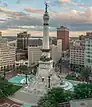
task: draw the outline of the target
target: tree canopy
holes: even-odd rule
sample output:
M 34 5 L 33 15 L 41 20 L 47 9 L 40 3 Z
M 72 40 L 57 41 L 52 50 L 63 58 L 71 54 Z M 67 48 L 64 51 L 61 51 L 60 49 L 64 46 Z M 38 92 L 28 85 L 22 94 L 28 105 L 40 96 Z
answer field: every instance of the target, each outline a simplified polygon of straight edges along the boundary
M 74 91 L 72 92 L 63 90 L 62 88 L 55 88 L 49 89 L 47 93 L 42 97 L 41 98 L 38 102 L 38 107 L 58 107 L 58 105 L 64 103 L 64 102 L 68 102 L 73 99 L 81 99 L 88 98 L 92 98 L 92 84 L 86 84 L 82 83 L 84 84 L 79 84 L 76 86 L 74 86 Z
M 38 107 L 57 107 L 59 103 L 65 102 L 70 100 L 72 97 L 72 96 L 71 92 L 65 91 L 61 88 L 53 88 L 49 90 L 48 90 L 47 94 L 46 94 L 40 99 L 38 103 Z
M 88 98 L 92 97 L 92 84 L 78 84 L 78 85 L 74 87 L 74 98 L 77 99 L 81 99 Z

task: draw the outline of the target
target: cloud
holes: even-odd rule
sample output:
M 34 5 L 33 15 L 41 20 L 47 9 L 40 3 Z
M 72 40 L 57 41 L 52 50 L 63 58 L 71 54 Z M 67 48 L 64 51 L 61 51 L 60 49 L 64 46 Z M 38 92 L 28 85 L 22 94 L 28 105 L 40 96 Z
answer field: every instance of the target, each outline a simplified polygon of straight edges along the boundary
M 44 10 L 36 8 L 28 7 L 23 9 L 25 10 L 24 11 L 32 13 L 35 13 L 38 14 L 36 13 L 43 14 Z
M 77 2 L 72 0 L 52 0 L 54 1 L 49 1 L 49 4 L 53 6 L 56 6 L 57 5 L 61 7 L 65 5 L 66 4 L 68 4 L 68 8 L 70 6 L 75 6 L 79 8 L 83 8 L 92 6 L 92 3 L 85 3 L 81 1 L 83 0 L 77 0 Z
M 25 30 L 23 29 L 9 29 L 7 30 L 2 30 L 3 36 L 16 36 L 18 32 L 19 33 L 25 31 L 27 31 L 25 28 Z M 70 31 L 70 37 L 74 37 L 77 36 L 85 34 L 83 35 L 87 34 L 86 33 L 82 31 Z M 28 31 L 29 35 L 30 33 L 31 35 L 32 36 L 43 36 L 43 32 L 41 31 Z M 56 37 L 57 36 L 57 32 L 55 31 L 53 32 L 49 32 L 49 36 L 55 36 Z
M 85 12 L 87 16 L 89 19 L 90 20 L 92 21 L 92 7 L 90 7 L 85 11 L 87 12 Z
M 73 0 L 57 0 L 57 3 L 58 1 L 61 5 L 65 3 L 73 5 L 75 5 L 76 7 L 77 3 L 72 1 Z
M 51 14 L 50 19 L 50 30 L 51 32 L 55 32 L 57 27 L 61 27 L 59 26 L 63 25 L 67 26 L 71 31 L 87 31 L 92 30 L 92 7 L 90 7 L 85 11 L 80 11 L 82 12 L 75 10 L 70 10 L 72 11 L 68 10 L 67 12 L 63 13 L 52 12 L 53 16 Z M 1 12 L 7 15 L 7 19 L 0 22 L 4 22 L 0 24 L 0 28 L 1 30 L 16 29 L 26 30 L 33 31 L 40 31 L 41 33 L 42 29 L 42 16 L 38 17 L 33 17 L 33 15 L 28 14 L 24 12 L 20 12 L 12 11 L 9 10 L 4 8 L 0 8 L 0 12 Z M 37 8 L 30 11 L 34 12 L 32 11 L 40 13 L 39 9 Z
M 9 18 L 2 24 L 0 24 L 0 29 L 9 29 L 7 28 L 15 29 L 13 28 L 18 29 L 22 28 L 20 29 L 24 28 L 21 26 L 42 26 L 42 19 L 41 18 L 31 17 L 33 16 L 29 16 L 25 15 L 27 16 L 22 16 L 21 18 L 21 16 L 18 18 Z M 28 29 L 28 28 L 27 27 L 27 29 Z
M 89 8 L 85 11 L 82 12 L 74 10 L 69 11 L 69 13 L 67 10 L 67 13 L 54 13 L 57 15 L 55 15 L 52 17 L 51 18 L 50 24 L 51 23 L 50 25 L 54 27 L 56 26 L 60 27 L 59 26 L 63 25 L 68 26 L 71 31 L 83 31 L 92 30 L 92 8 L 91 7 Z
M 78 0 L 78 2 L 73 2 L 76 0 L 45 0 L 48 1 L 49 7 L 50 12 L 49 10 L 50 19 L 49 24 L 50 22 L 50 35 L 56 35 L 56 33 L 55 33 L 57 29 L 56 28 L 61 26 L 62 25 L 67 26 L 73 33 L 70 35 L 77 35 L 85 31 L 92 31 L 92 4 L 90 3 L 85 4 L 82 0 Z M 15 33 L 20 31 L 27 30 L 34 33 L 31 34 L 34 35 L 41 35 L 43 27 L 43 17 L 42 17 L 44 10 L 39 8 L 28 7 L 24 7 L 26 6 L 22 4 L 24 2 L 21 0 L 17 0 L 16 4 L 18 5 L 19 3 L 22 7 L 23 11 L 17 12 L 19 11 L 10 10 L 6 8 L 4 8 L 8 6 L 8 4 L 4 3 L 2 3 L 3 7 L 0 7 L 0 30 L 4 31 L 5 33 L 5 29 L 7 32 L 5 34 Z M 57 7 L 50 7 L 51 6 L 56 6 L 61 7 L 61 10 L 58 12 L 56 12 Z M 81 12 L 79 8 L 83 8 L 81 10 Z M 50 9 L 53 8 L 52 10 Z M 77 33 L 74 32 L 76 31 Z M 73 8 L 74 6 L 74 10 Z M 35 0 L 32 0 L 33 1 Z M 67 7 L 64 7 L 65 6 Z
M 14 11 L 1 7 L 0 8 L 0 12 L 1 12 L 7 15 L 12 17 L 17 16 L 22 16 L 26 15 L 26 14 L 22 12 L 18 12 Z
M 70 35 L 69 33 L 70 37 L 78 37 L 80 35 L 86 35 L 86 30 L 85 32 L 83 31 L 70 31 Z
M 70 0 L 58 0 L 59 2 L 64 3 L 70 3 L 72 1 Z
M 17 32 L 18 33 L 25 31 L 28 31 L 25 29 L 10 29 L 6 30 L 2 30 L 3 37 L 4 36 L 17 36 Z M 33 31 L 31 31 L 31 30 L 27 32 L 30 34 L 32 35 L 30 36 L 43 36 L 43 32 L 41 31 L 35 31 L 37 30 Z M 49 36 L 56 36 L 56 32 L 49 32 Z

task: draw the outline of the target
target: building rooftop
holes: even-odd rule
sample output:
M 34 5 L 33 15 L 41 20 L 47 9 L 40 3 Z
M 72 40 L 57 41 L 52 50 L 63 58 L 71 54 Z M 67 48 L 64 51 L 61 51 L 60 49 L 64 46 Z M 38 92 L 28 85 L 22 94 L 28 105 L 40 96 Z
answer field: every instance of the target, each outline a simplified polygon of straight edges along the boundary
M 70 30 L 68 28 L 64 26 L 60 26 L 60 27 L 56 29 L 61 29 Z
M 17 37 L 22 38 L 26 37 L 30 37 L 30 33 L 29 35 L 26 31 L 22 32 L 21 32 L 17 34 Z
M 7 39 L 2 37 L 1 35 L 0 38 L 0 43 L 3 42 L 7 42 Z
M 81 40 L 76 40 L 78 41 L 74 41 L 70 43 L 70 48 L 72 48 L 79 49 L 84 48 L 83 44 Z

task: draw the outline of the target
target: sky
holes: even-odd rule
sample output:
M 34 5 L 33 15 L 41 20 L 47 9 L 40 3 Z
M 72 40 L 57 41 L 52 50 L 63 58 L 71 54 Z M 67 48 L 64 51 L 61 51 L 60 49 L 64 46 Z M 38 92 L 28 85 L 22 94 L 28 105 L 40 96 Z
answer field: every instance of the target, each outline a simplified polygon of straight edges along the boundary
M 92 0 L 0 0 L 0 31 L 1 31 L 3 36 L 16 36 L 18 32 L 27 31 L 33 36 L 41 36 L 44 34 L 42 33 L 43 27 L 42 25 L 43 21 L 43 17 L 45 5 L 44 5 L 46 1 L 48 4 L 48 10 L 50 18 L 49 23 L 49 31 L 50 31 L 49 35 L 52 36 L 56 36 L 57 34 L 56 32 L 58 27 L 63 26 L 61 25 L 68 27 L 70 31 L 70 36 L 78 36 L 87 32 L 91 32 L 92 30 Z

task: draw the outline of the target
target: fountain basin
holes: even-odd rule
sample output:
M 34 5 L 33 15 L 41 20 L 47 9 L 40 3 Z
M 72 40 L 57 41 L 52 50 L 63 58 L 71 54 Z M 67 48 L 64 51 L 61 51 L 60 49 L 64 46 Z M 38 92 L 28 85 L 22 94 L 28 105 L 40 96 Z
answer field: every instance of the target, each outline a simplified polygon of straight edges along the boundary
M 73 84 L 70 82 L 65 80 L 64 79 L 63 84 L 59 84 L 56 86 L 54 87 L 60 87 L 64 89 L 65 90 L 73 91 Z

